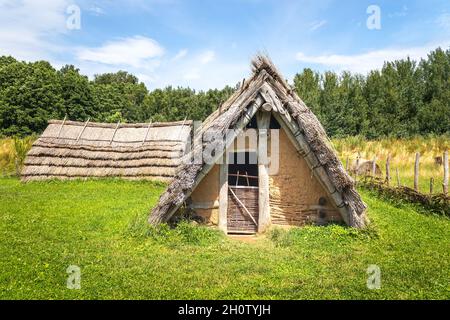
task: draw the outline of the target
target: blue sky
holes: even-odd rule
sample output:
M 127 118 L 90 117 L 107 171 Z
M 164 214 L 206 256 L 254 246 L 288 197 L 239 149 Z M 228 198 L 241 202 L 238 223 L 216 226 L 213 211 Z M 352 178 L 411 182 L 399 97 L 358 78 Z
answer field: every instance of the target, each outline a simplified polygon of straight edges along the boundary
M 42 59 L 49 60 L 56 68 L 66 64 L 73 64 L 80 68 L 81 72 L 91 77 L 97 73 L 126 70 L 135 74 L 151 89 L 168 85 L 190 86 L 196 89 L 220 88 L 227 84 L 233 85 L 250 74 L 249 62 L 257 52 L 268 53 L 288 80 L 292 80 L 293 75 L 305 67 L 310 67 L 316 70 L 348 70 L 364 73 L 371 69 L 381 67 L 384 61 L 410 56 L 415 59 L 419 59 L 438 46 L 450 48 L 450 1 L 446 0 L 318 0 L 314 1 L 262 0 L 147 0 L 114 1 L 110 0 L 0 0 L 0 55 L 12 55 L 20 59 L 31 61 Z M 365 23 L 370 15 L 366 10 L 371 4 L 380 7 L 381 26 L 380 30 L 370 30 Z M 70 5 L 77 5 L 81 14 L 81 28 L 73 30 L 67 28 L 67 22 L 71 17 Z

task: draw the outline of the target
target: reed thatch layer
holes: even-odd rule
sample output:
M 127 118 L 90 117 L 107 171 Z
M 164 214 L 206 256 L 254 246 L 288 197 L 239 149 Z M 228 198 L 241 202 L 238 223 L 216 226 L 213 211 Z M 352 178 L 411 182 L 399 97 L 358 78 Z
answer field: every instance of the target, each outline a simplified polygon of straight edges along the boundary
M 275 107 L 274 110 L 286 110 L 290 118 L 294 119 L 301 132 L 292 134 L 301 134 L 307 142 L 308 153 L 313 153 L 318 166 L 324 169 L 329 181 L 342 198 L 344 203 L 336 203 L 335 206 L 345 206 L 345 213 L 344 220 L 350 225 L 356 227 L 362 227 L 367 223 L 365 214 L 366 206 L 354 188 L 354 181 L 346 172 L 338 159 L 324 130 L 317 118 L 297 95 L 292 90 L 269 59 L 264 56 L 258 56 L 252 61 L 253 74 L 230 99 L 209 116 L 194 137 L 195 146 L 190 155 L 190 159 L 196 159 L 195 155 L 201 153 L 211 140 L 205 137 L 218 135 L 224 138 L 227 129 L 236 127 L 238 123 L 242 125 L 248 123 L 254 113 L 254 107 L 259 108 L 264 103 L 268 103 Z M 201 179 L 206 175 L 210 167 L 204 163 L 199 164 L 193 162 L 181 166 L 175 178 L 161 197 L 157 206 L 153 209 L 149 219 L 150 223 L 154 224 L 166 221 L 170 218 L 192 192 Z
M 50 120 L 48 127 L 41 136 L 34 144 L 27 156 L 22 174 L 22 181 L 53 179 L 68 179 L 98 177 L 121 177 L 129 179 L 144 179 L 169 181 L 175 174 L 181 158 L 185 152 L 186 145 L 191 133 L 191 121 L 168 123 L 138 124 L 119 124 L 83 123 L 79 122 Z

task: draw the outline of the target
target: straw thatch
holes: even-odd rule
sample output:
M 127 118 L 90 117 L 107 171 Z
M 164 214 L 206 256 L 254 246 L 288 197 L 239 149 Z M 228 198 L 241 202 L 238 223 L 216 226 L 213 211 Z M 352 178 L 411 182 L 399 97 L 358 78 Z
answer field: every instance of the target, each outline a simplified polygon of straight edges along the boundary
M 198 159 L 197 157 L 211 141 L 207 138 L 219 135 L 225 140 L 225 134 L 228 127 L 241 130 L 251 119 L 262 105 L 270 104 L 274 113 L 299 128 L 298 132 L 292 132 L 295 137 L 302 141 L 302 155 L 308 163 L 316 176 L 328 189 L 347 224 L 356 227 L 362 227 L 367 223 L 365 214 L 366 206 L 354 188 L 354 181 L 346 172 L 337 157 L 325 132 L 317 118 L 284 80 L 270 60 L 264 56 L 258 56 L 252 61 L 253 75 L 249 80 L 245 81 L 237 92 L 215 112 L 206 119 L 202 126 L 196 133 L 194 148 L 188 156 L 189 161 L 181 165 L 175 178 L 162 195 L 157 206 L 153 209 L 149 219 L 150 223 L 155 224 L 169 220 L 212 167 L 205 163 L 197 163 L 192 159 Z M 227 146 L 232 141 L 226 141 Z
M 95 177 L 120 177 L 128 179 L 139 179 L 158 180 L 168 182 L 172 179 L 183 155 L 185 146 L 191 134 L 191 121 L 167 123 L 137 124 L 109 124 L 51 120 L 47 128 L 41 136 L 34 144 L 27 156 L 22 174 L 22 181 L 53 179 L 71 179 Z

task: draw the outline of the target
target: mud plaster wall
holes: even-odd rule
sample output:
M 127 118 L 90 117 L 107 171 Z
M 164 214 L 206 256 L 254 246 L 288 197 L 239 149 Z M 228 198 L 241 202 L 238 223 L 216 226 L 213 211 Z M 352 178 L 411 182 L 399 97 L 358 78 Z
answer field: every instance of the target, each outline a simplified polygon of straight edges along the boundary
M 203 217 L 206 223 L 218 224 L 218 217 L 219 209 L 218 205 L 219 197 L 219 183 L 220 165 L 216 164 L 200 183 L 194 191 L 191 196 L 192 202 L 194 206 L 201 206 L 202 210 L 198 208 L 194 209 L 197 215 Z
M 342 221 L 341 216 L 330 200 L 325 191 L 317 180 L 313 176 L 305 160 L 299 155 L 298 155 L 294 146 L 282 128 L 279 135 L 279 169 L 277 174 L 269 176 L 271 223 L 275 225 L 303 225 L 309 222 L 324 223 L 332 221 Z M 325 215 L 323 219 L 319 218 L 318 207 L 320 197 L 326 198 L 326 204 L 322 210 Z

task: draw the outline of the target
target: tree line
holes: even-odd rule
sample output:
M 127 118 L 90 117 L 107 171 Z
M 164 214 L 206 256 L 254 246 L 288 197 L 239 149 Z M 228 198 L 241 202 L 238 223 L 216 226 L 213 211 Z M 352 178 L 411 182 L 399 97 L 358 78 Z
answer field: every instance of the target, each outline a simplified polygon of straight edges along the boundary
M 131 122 L 170 121 L 188 119 L 203 120 L 231 95 L 236 88 L 228 86 L 220 90 L 196 91 L 190 88 L 172 87 L 150 91 L 137 77 L 124 71 L 96 75 L 93 80 L 81 74 L 75 66 L 67 65 L 57 70 L 46 61 L 30 62 L 19 61 L 11 57 L 1 56 L 0 61 L 0 136 L 24 136 L 44 131 L 49 119 L 63 119 L 66 115 L 69 120 L 107 122 Z M 374 70 L 365 76 L 348 72 L 341 73 L 329 72 L 319 73 L 307 68 L 294 77 L 294 87 L 298 94 L 319 118 L 330 136 L 339 137 L 352 135 L 361 135 L 371 139 L 386 136 L 406 137 L 415 135 L 442 134 L 450 131 L 450 50 L 445 51 L 439 48 L 429 54 L 427 58 L 417 62 L 407 59 L 385 63 L 381 70 Z
M 337 137 L 360 135 L 370 139 L 389 136 L 398 137 L 407 137 L 416 135 L 441 134 L 450 132 L 450 50 L 445 51 L 439 48 L 429 54 L 427 58 L 418 62 L 407 59 L 390 62 L 385 62 L 382 69 L 369 72 L 366 76 L 345 72 L 338 74 L 333 72 L 317 73 L 310 69 L 305 69 L 294 77 L 294 85 L 298 94 L 321 121 L 330 136 Z

